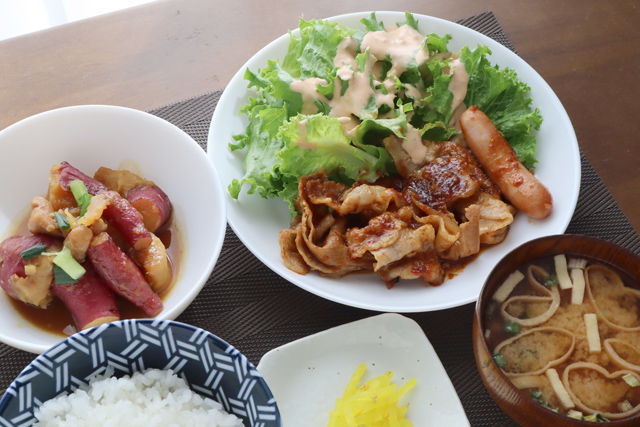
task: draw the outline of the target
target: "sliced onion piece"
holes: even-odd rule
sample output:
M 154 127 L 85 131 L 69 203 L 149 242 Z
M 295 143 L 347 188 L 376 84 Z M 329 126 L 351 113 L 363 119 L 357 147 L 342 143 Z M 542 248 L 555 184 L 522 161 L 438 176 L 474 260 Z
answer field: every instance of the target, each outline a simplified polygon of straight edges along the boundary
M 550 361 L 540 369 L 530 372 L 515 373 L 503 371 L 506 376 L 510 378 L 514 378 L 528 376 L 534 376 L 543 374 L 550 368 L 564 363 L 571 355 L 575 347 L 576 339 L 575 334 L 568 330 L 555 327 L 539 327 L 528 330 L 516 336 L 503 341 L 497 345 L 492 354 L 498 353 L 502 354 L 501 350 L 508 345 L 525 336 L 537 332 L 550 332 L 562 334 L 571 337 L 571 344 L 568 350 L 560 357 Z
M 572 390 L 569 381 L 569 375 L 572 370 L 581 368 L 592 369 L 598 372 L 603 376 L 609 379 L 614 379 L 623 377 L 625 375 L 630 374 L 639 379 L 640 379 L 640 375 L 636 373 L 626 370 L 617 371 L 611 374 L 601 366 L 594 363 L 586 362 L 577 362 L 567 366 L 564 370 L 562 380 L 564 387 L 577 407 L 586 413 L 591 414 L 599 413 L 609 419 L 619 419 L 627 417 L 640 412 L 640 404 L 637 405 L 630 410 L 618 413 L 604 412 L 591 408 L 584 404 L 576 395 Z
M 541 284 L 535 276 L 544 277 L 549 276 L 545 269 L 535 265 L 531 265 L 527 272 L 527 279 L 532 286 L 540 293 L 546 294 L 546 296 L 533 296 L 523 295 L 511 297 L 501 304 L 501 310 L 502 315 L 513 322 L 517 322 L 526 327 L 532 327 L 537 326 L 549 320 L 556 312 L 560 305 L 560 295 L 556 285 L 550 289 Z M 550 302 L 549 309 L 544 313 L 535 317 L 527 319 L 520 319 L 510 314 L 506 311 L 507 306 L 514 302 Z

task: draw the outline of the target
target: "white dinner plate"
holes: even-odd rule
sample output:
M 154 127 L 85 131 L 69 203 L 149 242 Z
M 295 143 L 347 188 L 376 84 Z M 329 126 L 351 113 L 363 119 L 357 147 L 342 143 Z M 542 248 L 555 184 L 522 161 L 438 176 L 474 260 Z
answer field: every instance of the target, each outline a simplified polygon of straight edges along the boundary
M 410 403 L 407 417 L 414 426 L 442 426 L 455 427 L 470 426 L 453 386 L 434 350 L 420 326 L 415 321 L 398 314 L 386 313 L 323 331 L 272 350 L 263 356 L 257 368 L 269 386 L 276 400 L 284 426 L 326 427 L 329 420 L 329 413 L 335 406 L 336 398 L 341 397 L 349 380 L 359 364 L 367 363 L 367 370 L 359 384 L 390 371 L 394 372 L 392 382 L 401 385 L 414 377 L 418 384 L 401 399 L 400 404 Z
M 543 236 L 564 233 L 574 212 L 580 188 L 580 155 L 575 133 L 565 109 L 553 91 L 537 72 L 514 53 L 497 42 L 475 31 L 445 20 L 416 14 L 421 33 L 452 34 L 448 50 L 459 51 L 464 45 L 487 44 L 493 53 L 488 59 L 502 68 L 509 67 L 517 72 L 521 80 L 530 85 L 534 108 L 539 108 L 544 119 L 541 129 L 537 134 L 537 156 L 539 160 L 535 175 L 545 184 L 552 194 L 554 205 L 552 214 L 544 220 L 534 220 L 521 213 L 515 218 L 505 242 L 486 249 L 460 274 L 438 287 L 428 287 L 422 280 L 401 281 L 390 291 L 375 274 L 357 274 L 338 279 L 325 278 L 313 272 L 303 276 L 287 270 L 281 258 L 278 235 L 281 230 L 289 227 L 290 216 L 287 205 L 283 200 L 265 199 L 256 194 L 248 195 L 245 188 L 236 201 L 226 192 L 228 222 L 241 240 L 262 262 L 285 279 L 319 296 L 347 305 L 379 311 L 402 312 L 418 312 L 444 309 L 475 301 L 486 278 L 495 264 L 508 252 L 526 241 Z M 246 116 L 237 112 L 256 93 L 247 89 L 247 82 L 243 78 L 246 68 L 256 72 L 267 65 L 267 59 L 284 58 L 290 37 L 287 33 L 266 46 L 250 59 L 233 77 L 217 104 L 209 132 L 207 151 L 215 166 L 225 187 L 245 174 L 242 165 L 244 152 L 231 152 L 227 144 L 233 141 L 232 136 L 243 132 L 248 124 Z M 370 11 L 328 18 L 354 28 L 364 28 L 359 19 L 370 16 Z M 404 12 L 377 12 L 375 16 L 386 24 L 405 21 Z

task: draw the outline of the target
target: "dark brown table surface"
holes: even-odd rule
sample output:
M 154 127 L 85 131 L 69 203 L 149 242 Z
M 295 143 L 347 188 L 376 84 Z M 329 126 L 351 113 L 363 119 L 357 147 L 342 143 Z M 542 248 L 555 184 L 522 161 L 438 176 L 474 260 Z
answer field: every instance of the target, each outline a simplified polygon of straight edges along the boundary
M 366 10 L 407 10 L 454 21 L 481 12 L 491 10 L 521 57 L 537 70 L 557 94 L 572 120 L 581 149 L 636 231 L 640 231 L 640 200 L 637 189 L 640 185 L 640 146 L 637 135 L 638 113 L 633 109 L 640 96 L 640 26 L 640 13 L 635 1 L 606 2 L 594 0 L 576 2 L 484 0 L 431 1 L 427 0 L 384 2 L 375 0 L 350 2 L 282 0 L 266 1 L 236 0 L 159 0 L 150 4 L 0 42 L 0 130 L 31 115 L 55 108 L 81 104 L 110 104 L 148 110 L 223 88 L 243 63 L 268 42 L 296 26 L 300 16 L 310 19 Z M 335 325 L 336 321 L 353 320 L 372 314 L 324 301 L 285 283 L 272 288 L 300 307 L 307 307 L 305 314 L 293 312 L 290 318 L 315 322 L 310 329 L 319 330 Z M 227 325 L 225 339 L 233 343 L 254 362 L 276 342 L 282 344 L 298 337 L 300 330 L 283 325 L 268 329 L 271 337 L 245 336 L 240 325 Z M 430 340 L 470 340 L 468 332 L 448 329 L 446 318 L 463 316 L 471 319 L 473 305 L 467 305 L 444 313 L 408 315 L 420 322 Z M 30 360 L 30 356 L 1 349 L 0 364 L 11 364 L 16 372 Z M 207 328 L 213 321 L 194 309 L 178 319 Z M 473 425 L 512 425 L 504 416 L 492 422 L 479 414 L 470 418 Z M 486 391 L 458 389 L 472 405 L 475 395 Z M 225 243 L 246 251 L 234 236 L 229 236 Z M 448 372 L 457 384 L 467 371 Z M 279 282 L 273 273 L 265 272 L 264 281 L 272 283 Z M 217 280 L 215 271 L 212 285 L 204 289 L 213 292 Z M 270 320 L 269 312 L 260 312 L 266 323 Z M 240 281 L 238 287 L 249 289 L 250 284 Z

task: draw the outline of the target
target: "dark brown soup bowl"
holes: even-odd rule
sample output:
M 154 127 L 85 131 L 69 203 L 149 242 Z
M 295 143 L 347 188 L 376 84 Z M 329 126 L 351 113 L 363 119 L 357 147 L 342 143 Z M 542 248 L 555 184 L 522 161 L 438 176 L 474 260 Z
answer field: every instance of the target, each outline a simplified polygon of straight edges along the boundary
M 600 239 L 579 235 L 555 235 L 532 240 L 511 251 L 496 265 L 485 282 L 476 305 L 473 329 L 473 343 L 475 356 L 480 375 L 490 395 L 502 410 L 523 427 L 576 426 L 593 426 L 595 422 L 573 419 L 556 413 L 543 407 L 532 399 L 527 389 L 521 391 L 515 387 L 494 361 L 484 337 L 485 325 L 484 315 L 494 293 L 509 275 L 520 266 L 540 257 L 557 255 L 561 253 L 592 258 L 612 266 L 616 269 L 627 274 L 629 279 L 636 283 L 640 283 L 640 258 L 624 248 Z M 640 427 L 640 412 L 629 417 L 603 424 L 613 427 Z

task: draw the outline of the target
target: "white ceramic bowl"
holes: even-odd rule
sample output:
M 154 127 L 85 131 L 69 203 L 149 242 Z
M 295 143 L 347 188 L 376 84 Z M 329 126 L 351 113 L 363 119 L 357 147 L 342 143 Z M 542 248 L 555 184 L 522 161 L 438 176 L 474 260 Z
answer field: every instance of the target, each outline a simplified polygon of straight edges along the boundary
M 46 194 L 50 167 L 65 160 L 91 177 L 100 166 L 116 169 L 124 167 L 156 183 L 170 197 L 174 210 L 174 220 L 181 239 L 182 250 L 180 268 L 176 282 L 164 301 L 164 309 L 156 318 L 163 319 L 175 319 L 195 298 L 212 272 L 223 243 L 226 225 L 226 212 L 222 186 L 215 169 L 206 154 L 190 136 L 170 123 L 147 113 L 123 107 L 90 105 L 62 108 L 35 115 L 0 131 L 0 240 L 9 237 L 18 223 L 28 215 L 31 197 Z M 0 341 L 17 348 L 40 354 L 65 338 L 42 330 L 26 320 L 13 308 L 8 296 L 0 294 Z

